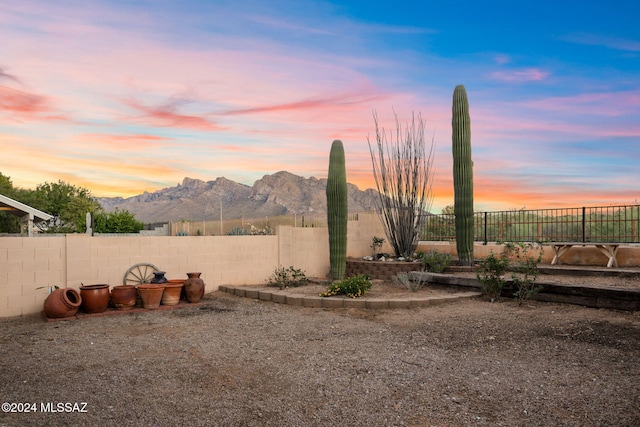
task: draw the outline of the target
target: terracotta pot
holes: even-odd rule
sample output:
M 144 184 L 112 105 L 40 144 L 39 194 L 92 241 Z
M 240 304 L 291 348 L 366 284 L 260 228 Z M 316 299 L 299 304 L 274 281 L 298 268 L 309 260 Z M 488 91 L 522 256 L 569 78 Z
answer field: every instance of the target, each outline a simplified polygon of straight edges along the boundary
M 92 285 L 80 286 L 80 292 L 82 300 L 82 308 L 87 313 L 102 313 L 107 309 L 110 297 L 109 288 L 109 284 L 96 284 Z
M 51 318 L 62 318 L 74 316 L 77 312 L 82 302 L 81 296 L 74 288 L 65 288 L 63 289 L 57 289 L 48 295 L 44 303 L 43 311 L 46 317 Z
M 162 298 L 164 292 L 165 284 L 139 284 L 137 288 L 142 301 L 143 308 L 148 309 L 154 309 L 158 308 L 161 302 Z
M 176 305 L 179 303 L 182 291 L 184 284 L 184 280 L 170 280 L 164 284 L 165 286 L 161 302 L 164 305 Z
M 117 286 L 114 286 L 111 292 L 111 303 L 115 309 L 120 310 L 126 310 L 131 309 L 135 306 L 137 297 L 137 291 L 134 285 L 121 285 Z
M 189 303 L 196 303 L 200 301 L 204 294 L 205 282 L 200 278 L 201 272 L 192 272 L 187 274 L 188 278 L 184 281 L 184 285 L 185 295 Z

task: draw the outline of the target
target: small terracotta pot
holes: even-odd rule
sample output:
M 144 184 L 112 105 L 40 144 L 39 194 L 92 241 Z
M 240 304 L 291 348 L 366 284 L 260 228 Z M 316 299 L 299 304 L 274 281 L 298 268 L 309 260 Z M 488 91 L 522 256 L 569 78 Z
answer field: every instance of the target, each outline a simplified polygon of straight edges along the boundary
M 163 293 L 164 292 L 165 284 L 139 284 L 137 288 L 142 301 L 143 308 L 148 309 L 154 309 L 158 308 L 161 302 Z
M 170 280 L 164 284 L 165 286 L 161 302 L 164 305 L 176 305 L 179 303 L 182 291 L 184 284 L 184 280 Z
M 43 310 L 46 317 L 51 318 L 60 318 L 71 317 L 75 315 L 82 302 L 81 296 L 74 288 L 65 288 L 63 289 L 57 289 L 50 293 L 45 300 Z
M 110 297 L 109 288 L 109 284 L 96 284 L 92 285 L 85 285 L 80 287 L 80 292 L 82 299 L 82 307 L 86 313 L 102 313 L 107 309 Z
M 111 292 L 111 303 L 116 310 L 126 310 L 131 309 L 135 306 L 137 297 L 137 291 L 134 285 L 117 285 L 119 286 L 114 286 Z

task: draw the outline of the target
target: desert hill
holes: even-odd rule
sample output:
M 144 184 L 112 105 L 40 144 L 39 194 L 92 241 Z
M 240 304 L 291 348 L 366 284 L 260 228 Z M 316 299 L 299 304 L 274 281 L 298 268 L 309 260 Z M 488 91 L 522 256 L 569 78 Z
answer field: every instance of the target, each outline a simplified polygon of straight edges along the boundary
M 146 223 L 186 220 L 215 220 L 220 218 L 220 210 L 224 219 L 247 218 L 293 214 L 326 213 L 326 179 L 305 178 L 285 171 L 281 171 L 256 181 L 252 187 L 220 177 L 212 181 L 184 178 L 183 182 L 174 187 L 162 189 L 151 193 L 147 192 L 133 197 L 97 198 L 105 210 L 125 209 L 135 214 L 138 219 Z M 372 189 L 362 191 L 352 184 L 348 184 L 348 206 L 350 212 L 371 211 L 375 209 L 378 198 L 378 192 Z

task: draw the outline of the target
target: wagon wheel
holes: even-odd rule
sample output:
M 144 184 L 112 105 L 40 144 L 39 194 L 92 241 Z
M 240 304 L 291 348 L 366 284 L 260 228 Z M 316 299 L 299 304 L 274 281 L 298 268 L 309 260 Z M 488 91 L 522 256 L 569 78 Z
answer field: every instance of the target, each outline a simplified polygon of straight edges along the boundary
M 136 285 L 144 283 L 149 283 L 154 276 L 154 272 L 160 271 L 155 265 L 148 263 L 139 263 L 130 267 L 125 274 L 123 280 L 123 285 Z

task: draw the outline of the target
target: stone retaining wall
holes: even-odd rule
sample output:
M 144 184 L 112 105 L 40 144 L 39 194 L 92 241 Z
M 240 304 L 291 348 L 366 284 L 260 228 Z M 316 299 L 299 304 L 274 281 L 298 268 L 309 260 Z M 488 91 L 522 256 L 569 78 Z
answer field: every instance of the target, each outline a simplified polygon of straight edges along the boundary
M 387 280 L 391 280 L 400 273 L 407 273 L 411 271 L 417 271 L 422 269 L 421 263 L 417 262 L 397 262 L 375 261 L 370 261 L 351 259 L 346 260 L 346 271 L 345 276 L 348 277 L 362 274 L 367 275 L 372 279 Z

